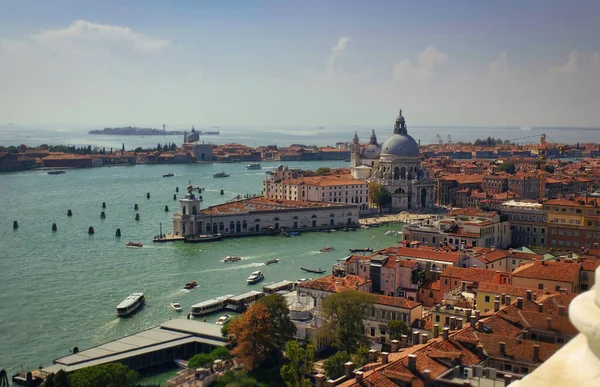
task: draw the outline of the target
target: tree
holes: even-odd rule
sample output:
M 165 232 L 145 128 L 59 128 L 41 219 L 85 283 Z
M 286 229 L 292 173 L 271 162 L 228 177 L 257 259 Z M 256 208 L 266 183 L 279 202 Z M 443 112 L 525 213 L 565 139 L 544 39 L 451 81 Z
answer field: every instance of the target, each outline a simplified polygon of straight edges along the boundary
M 368 363 L 369 348 L 368 347 L 363 345 L 359 347 L 354 355 L 352 356 L 352 360 L 355 365 L 356 368 L 359 368 Z
M 390 334 L 390 339 L 395 340 L 401 340 L 401 335 L 405 335 L 410 336 L 412 332 L 409 326 L 403 322 L 396 320 L 391 320 L 388 324 L 387 328 Z
M 253 305 L 239 318 L 232 321 L 227 332 L 236 339 L 237 345 L 232 352 L 232 354 L 239 357 L 247 370 L 251 371 L 257 367 L 266 357 L 269 352 L 276 348 L 276 344 L 272 335 L 272 331 L 271 320 L 268 308 L 262 303 L 258 302 Z
M 367 339 L 363 332 L 365 331 L 363 320 L 372 311 L 374 300 L 374 295 L 353 290 L 348 290 L 333 294 L 325 299 L 323 305 L 323 309 L 325 314 L 329 320 L 329 333 L 334 337 L 334 345 L 340 349 L 352 353 L 362 344 L 367 344 Z
M 280 370 L 281 377 L 282 377 L 288 387 L 308 387 L 312 385 L 306 377 L 314 368 L 314 363 L 315 345 L 310 341 L 308 342 L 305 348 L 300 347 L 297 341 L 291 340 L 285 343 L 285 356 L 288 360 L 288 364 L 284 365 Z
M 16 147 L 14 146 L 10 146 L 5 150 L 9 153 L 14 153 L 14 154 L 18 153 L 18 151 Z
M 284 297 L 278 294 L 272 294 L 259 300 L 259 302 L 266 306 L 270 315 L 270 322 L 273 329 L 271 333 L 275 340 L 276 344 L 279 348 L 283 348 L 287 342 L 293 339 L 297 329 L 295 325 L 291 320 L 289 316 L 289 310 L 287 302 Z
M 379 212 L 381 213 L 382 207 L 390 203 L 391 201 L 391 196 L 389 192 L 380 184 L 374 181 L 369 183 L 369 199 L 371 203 L 375 205 L 379 208 Z
M 342 351 L 335 354 L 328 358 L 324 362 L 324 368 L 329 379 L 336 379 L 344 375 L 345 371 L 345 364 L 351 360 L 350 356 L 346 351 Z
M 204 353 L 200 353 L 191 357 L 188 361 L 188 366 L 191 368 L 197 368 L 206 367 L 206 366 L 211 364 L 214 360 L 211 354 Z
M 227 372 L 221 376 L 217 379 L 214 385 L 216 387 L 266 387 L 266 384 L 260 383 L 254 378 L 246 373 L 243 369 L 238 371 L 231 371 Z
M 111 363 L 80 369 L 74 372 L 69 376 L 68 381 L 69 386 L 78 387 L 135 387 L 139 379 L 139 375 L 135 372 L 131 370 L 126 366 L 120 363 Z
M 500 165 L 499 170 L 511 174 L 515 174 L 516 172 L 516 167 L 514 162 L 510 161 L 506 162 L 504 162 L 504 163 Z
M 229 350 L 225 347 L 217 347 L 210 354 L 213 360 L 226 360 L 231 358 L 231 355 Z
M 330 174 L 331 170 L 330 168 L 326 167 L 319 167 L 315 172 L 316 175 L 319 176 L 324 176 Z

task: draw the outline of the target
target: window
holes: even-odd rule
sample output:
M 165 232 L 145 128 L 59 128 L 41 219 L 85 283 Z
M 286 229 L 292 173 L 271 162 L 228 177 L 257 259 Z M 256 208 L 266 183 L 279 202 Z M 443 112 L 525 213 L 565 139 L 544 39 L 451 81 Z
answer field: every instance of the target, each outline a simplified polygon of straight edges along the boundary
M 485 296 L 485 302 L 490 302 L 490 296 Z
M 538 289 L 541 290 L 545 289 L 544 288 L 544 287 L 543 283 L 539 283 L 538 285 Z
M 444 280 L 444 284 L 447 285 L 448 284 L 448 280 L 446 277 Z
M 555 289 L 556 291 L 560 291 L 560 286 L 557 285 L 556 287 L 555 285 Z
M 435 316 L 435 321 L 438 322 L 440 321 L 440 316 L 438 315 Z

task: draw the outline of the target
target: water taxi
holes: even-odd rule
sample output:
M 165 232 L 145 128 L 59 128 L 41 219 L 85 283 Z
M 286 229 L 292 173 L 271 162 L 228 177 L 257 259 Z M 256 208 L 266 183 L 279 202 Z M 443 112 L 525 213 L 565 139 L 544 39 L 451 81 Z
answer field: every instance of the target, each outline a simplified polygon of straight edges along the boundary
M 143 243 L 133 242 L 130 241 L 125 243 L 125 246 L 130 247 L 140 248 L 143 247 Z
M 193 289 L 198 286 L 198 285 L 197 281 L 190 281 L 184 285 L 184 289 L 190 290 Z
M 171 302 L 170 307 L 176 311 L 178 311 L 178 312 L 182 310 L 182 308 L 179 302 Z
M 211 234 L 192 236 L 187 236 L 183 239 L 185 243 L 197 243 L 210 242 L 217 241 L 221 239 L 222 239 L 222 235 L 220 233 L 216 234 Z
M 145 303 L 145 299 L 143 293 L 133 293 L 120 303 L 117 307 L 117 314 L 122 317 L 129 315 L 133 313 Z
M 246 168 L 250 170 L 253 170 L 262 169 L 261 164 L 259 163 L 249 163 Z
M 226 307 L 228 298 L 233 296 L 229 295 L 228 296 L 224 296 L 202 302 L 191 306 L 190 312 L 193 317 L 197 317 L 213 313 L 214 312 L 222 310 Z
M 228 177 L 231 175 L 224 173 L 226 172 L 220 172 L 215 174 L 214 173 L 213 178 L 223 178 Z
M 47 174 L 52 175 L 66 174 L 65 173 L 67 172 L 60 170 L 56 171 L 51 171 L 47 172 Z
M 264 274 L 260 271 L 255 271 L 251 273 L 251 275 L 247 278 L 247 282 L 250 284 L 254 284 L 264 279 Z
M 166 173 L 168 174 L 163 174 L 162 177 L 172 177 L 175 175 L 172 173 Z
M 217 325 L 224 325 L 230 321 L 231 317 L 229 314 L 225 314 L 220 317 L 219 318 L 216 322 Z
M 264 262 L 264 265 L 268 265 L 276 263 L 280 262 L 279 261 L 279 259 L 275 258 L 276 259 L 271 259 Z
M 241 257 L 237 256 L 228 256 L 223 259 L 223 262 L 232 262 L 241 260 Z
M 329 252 L 334 250 L 334 247 L 332 246 L 326 246 L 322 248 L 321 247 L 320 252 Z

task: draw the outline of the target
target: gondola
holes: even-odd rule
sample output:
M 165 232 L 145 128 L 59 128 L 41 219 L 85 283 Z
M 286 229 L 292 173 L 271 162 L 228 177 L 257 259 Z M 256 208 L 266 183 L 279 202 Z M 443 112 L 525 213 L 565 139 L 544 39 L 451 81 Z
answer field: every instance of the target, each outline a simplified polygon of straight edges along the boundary
M 326 272 L 326 270 L 320 269 L 322 268 L 316 269 L 310 269 L 302 267 L 301 268 L 302 270 L 308 272 L 313 273 L 322 274 Z

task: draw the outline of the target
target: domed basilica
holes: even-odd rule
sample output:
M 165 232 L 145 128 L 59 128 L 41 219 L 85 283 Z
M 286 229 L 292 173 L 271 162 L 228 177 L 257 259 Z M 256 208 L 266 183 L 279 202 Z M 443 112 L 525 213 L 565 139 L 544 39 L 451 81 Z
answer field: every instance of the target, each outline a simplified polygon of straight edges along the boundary
M 394 125 L 393 134 L 379 147 L 373 130 L 369 144 L 361 149 L 358 136 L 356 132 L 351 147 L 351 159 L 352 173 L 355 178 L 378 182 L 392 195 L 392 210 L 397 211 L 412 209 L 434 208 L 434 181 L 428 178 L 425 168 L 421 168 L 421 163 L 418 144 L 407 132 L 406 123 L 401 109 Z

